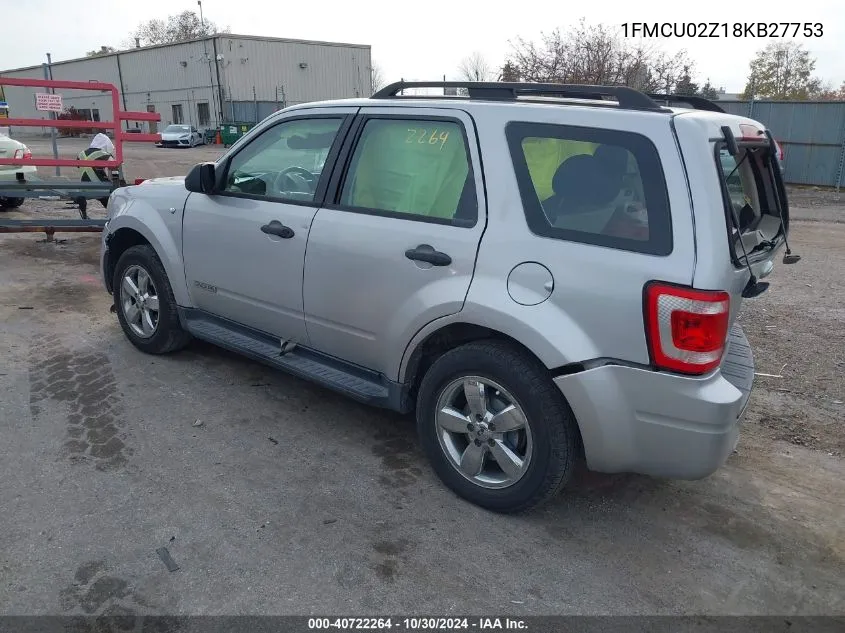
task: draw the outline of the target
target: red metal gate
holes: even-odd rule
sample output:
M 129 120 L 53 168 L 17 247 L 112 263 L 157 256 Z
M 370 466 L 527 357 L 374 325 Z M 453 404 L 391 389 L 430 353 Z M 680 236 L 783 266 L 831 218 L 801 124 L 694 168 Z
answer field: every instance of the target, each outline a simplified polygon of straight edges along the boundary
M 106 169 L 117 169 L 123 165 L 123 142 L 157 142 L 161 140 L 160 134 L 126 133 L 121 126 L 122 121 L 139 121 L 158 122 L 162 119 L 160 113 L 123 111 L 120 107 L 120 97 L 118 89 L 112 84 L 93 81 L 88 82 L 13 78 L 0 76 L 0 85 L 110 92 L 114 116 L 112 121 L 102 122 L 82 120 L 40 119 L 13 118 L 3 119 L 4 126 L 15 127 L 38 127 L 95 129 L 112 132 L 115 149 L 115 159 L 104 161 L 96 161 L 96 167 Z M 43 195 L 57 195 L 66 199 L 86 199 L 109 193 L 120 184 L 116 178 L 112 183 L 85 183 L 66 180 L 24 180 L 21 172 L 14 183 L 0 184 L 0 195 L 9 193 L 13 197 L 33 198 Z M 0 218 L 0 233 L 25 232 L 45 232 L 50 240 L 55 232 L 97 232 L 103 230 L 104 220 L 87 218 L 80 202 L 81 219 L 25 220 L 9 220 Z M 90 160 L 30 157 L 26 158 L 0 158 L 0 165 L 48 167 L 52 166 L 83 167 L 92 165 Z
M 4 126 L 17 127 L 44 127 L 112 130 L 116 153 L 115 160 L 97 162 L 97 167 L 116 168 L 123 164 L 123 142 L 158 142 L 161 138 L 159 134 L 141 134 L 124 132 L 121 127 L 121 121 L 161 121 L 160 113 L 122 111 L 120 107 L 119 90 L 112 84 L 107 83 L 11 78 L 0 76 L 0 85 L 27 87 L 37 87 L 111 92 L 114 120 L 105 122 L 69 120 L 11 118 L 3 120 Z M 90 161 L 75 159 L 30 158 L 26 159 L 1 158 L 0 165 L 69 166 L 81 167 L 90 165 Z

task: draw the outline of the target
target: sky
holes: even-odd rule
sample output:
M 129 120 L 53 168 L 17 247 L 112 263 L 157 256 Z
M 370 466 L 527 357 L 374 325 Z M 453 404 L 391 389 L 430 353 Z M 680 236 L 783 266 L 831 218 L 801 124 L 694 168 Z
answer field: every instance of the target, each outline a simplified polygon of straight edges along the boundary
M 774 40 L 732 36 L 734 23 L 781 22 L 822 23 L 823 36 L 797 39 L 817 58 L 816 75 L 838 87 L 845 79 L 845 0 L 817 0 L 750 2 L 731 0 L 631 2 L 627 0 L 598 0 L 590 3 L 553 0 L 490 1 L 432 0 L 405 2 L 381 0 L 203 0 L 203 16 L 238 34 L 371 44 L 373 60 L 382 69 L 385 81 L 456 78 L 459 61 L 476 51 L 482 54 L 491 66 L 501 67 L 515 39 L 538 40 L 542 33 L 576 24 L 580 18 L 614 27 L 637 22 L 729 23 L 730 38 L 660 38 L 646 42 L 672 53 L 685 48 L 695 63 L 694 72 L 700 84 L 706 79 L 729 92 L 742 92 L 753 53 Z M 0 0 L 0 69 L 41 64 L 49 51 L 54 61 L 84 56 L 85 52 L 106 45 L 118 46 L 141 21 L 198 8 L 196 0 L 90 0 L 80 3 L 59 0 Z

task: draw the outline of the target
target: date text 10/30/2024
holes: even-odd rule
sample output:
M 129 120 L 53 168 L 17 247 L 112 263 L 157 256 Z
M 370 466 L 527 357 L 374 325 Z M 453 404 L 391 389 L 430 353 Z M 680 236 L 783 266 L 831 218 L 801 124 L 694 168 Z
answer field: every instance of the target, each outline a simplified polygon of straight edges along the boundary
M 822 37 L 824 33 L 823 24 L 816 22 L 795 23 L 787 22 L 737 22 L 733 23 L 721 22 L 672 22 L 658 23 L 633 22 L 621 24 L 624 37 L 667 38 L 680 37 L 701 38 L 725 38 L 729 37 L 746 38 L 788 38 L 803 37 L 807 38 Z
M 308 618 L 308 630 L 329 630 L 333 629 L 354 630 L 448 630 L 527 630 L 528 626 L 524 620 L 513 618 L 483 617 L 473 618 L 437 618 L 433 617 L 401 618 L 362 618 Z

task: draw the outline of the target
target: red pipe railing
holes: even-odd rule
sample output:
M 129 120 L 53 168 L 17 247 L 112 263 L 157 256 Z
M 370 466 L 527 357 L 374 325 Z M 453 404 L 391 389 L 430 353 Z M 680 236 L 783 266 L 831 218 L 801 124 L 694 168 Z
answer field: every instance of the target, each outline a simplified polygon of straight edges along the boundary
M 123 162 L 122 142 L 157 142 L 161 140 L 160 134 L 150 134 L 128 133 L 122 130 L 121 121 L 161 121 L 161 113 L 122 111 L 120 107 L 119 92 L 113 84 L 92 81 L 86 82 L 34 79 L 12 78 L 0 76 L 0 85 L 111 92 L 112 107 L 114 114 L 114 121 L 102 122 L 73 120 L 10 118 L 2 120 L 4 126 L 15 127 L 37 127 L 99 129 L 112 131 L 115 148 L 115 159 L 106 161 L 97 161 L 97 167 L 108 168 L 119 168 Z M 33 158 L 25 159 L 0 158 L 0 165 L 64 166 L 79 167 L 90 166 L 92 162 L 75 159 Z

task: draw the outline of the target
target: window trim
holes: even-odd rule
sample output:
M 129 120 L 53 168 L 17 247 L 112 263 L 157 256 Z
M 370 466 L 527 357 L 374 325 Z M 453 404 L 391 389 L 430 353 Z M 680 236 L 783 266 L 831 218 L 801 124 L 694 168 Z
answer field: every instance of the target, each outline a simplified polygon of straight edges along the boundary
M 657 146 L 645 135 L 632 131 L 553 123 L 512 120 L 505 125 L 505 133 L 526 222 L 530 231 L 538 236 L 569 242 L 609 248 L 618 251 L 635 253 L 658 257 L 668 257 L 674 252 L 674 239 L 671 204 L 665 173 Z M 624 138 L 636 138 L 638 142 L 646 142 L 653 152 L 662 185 L 656 192 L 664 201 L 665 211 L 657 215 L 654 222 L 649 216 L 649 240 L 637 240 L 568 229 L 552 226 L 545 213 L 531 177 L 522 143 L 528 137 L 568 140 L 602 144 L 611 144 L 628 150 L 640 162 L 638 157 L 628 146 L 619 143 L 619 134 Z M 616 142 L 602 139 L 608 135 L 616 135 Z M 656 227 L 659 232 L 657 237 L 653 237 Z
M 283 118 L 257 131 L 253 138 L 237 147 L 231 154 L 224 157 L 214 194 L 219 196 L 289 204 L 306 207 L 322 207 L 325 199 L 330 176 L 334 169 L 335 162 L 351 126 L 354 115 L 348 112 L 328 114 L 303 114 Z M 331 147 L 328 153 L 315 190 L 314 199 L 310 201 L 247 193 L 226 191 L 222 188 L 227 179 L 232 162 L 237 155 L 266 133 L 277 127 L 294 121 L 316 119 L 340 119 L 341 123 Z
M 324 207 L 333 210 L 390 218 L 471 229 L 477 226 L 481 213 L 481 207 L 475 177 L 476 172 L 472 158 L 467 131 L 463 121 L 458 117 L 446 115 L 430 115 L 426 114 L 414 115 L 410 112 L 406 114 L 374 113 L 357 114 L 353 127 L 348 135 L 340 157 L 334 167 L 329 184 Z M 351 166 L 354 155 L 366 125 L 369 120 L 381 120 L 426 121 L 443 121 L 457 124 L 462 135 L 468 166 L 468 176 L 472 182 L 476 205 L 475 218 L 471 221 L 424 216 L 419 214 L 405 213 L 365 207 L 358 207 L 340 204 L 340 200 Z

